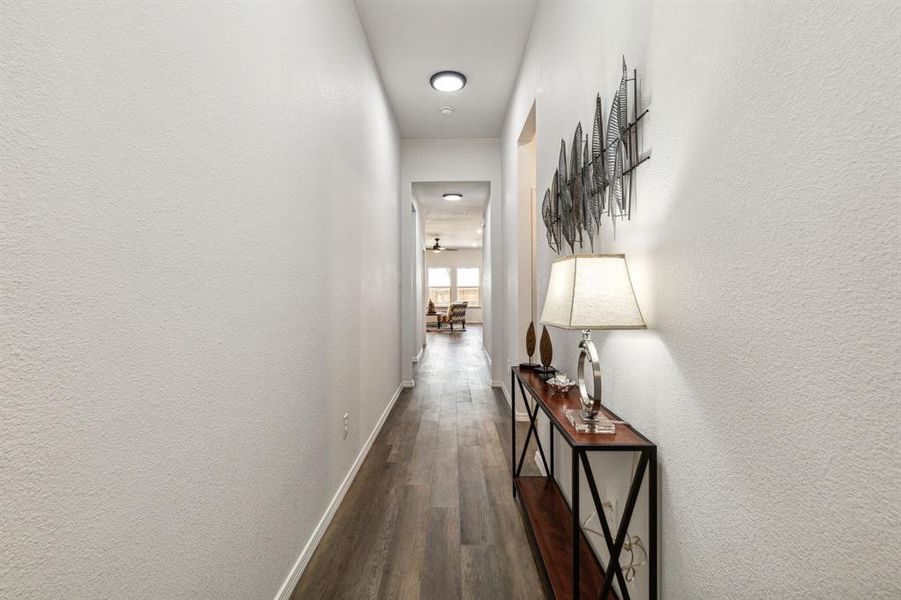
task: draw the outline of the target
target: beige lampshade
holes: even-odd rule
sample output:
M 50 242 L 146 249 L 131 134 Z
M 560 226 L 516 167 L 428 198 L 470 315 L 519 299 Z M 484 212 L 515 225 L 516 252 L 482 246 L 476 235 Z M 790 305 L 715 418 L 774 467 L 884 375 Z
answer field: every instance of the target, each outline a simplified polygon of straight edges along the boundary
M 624 255 L 606 254 L 581 254 L 558 259 L 553 263 L 541 320 L 543 324 L 569 329 L 646 329 L 645 324 L 634 294 Z

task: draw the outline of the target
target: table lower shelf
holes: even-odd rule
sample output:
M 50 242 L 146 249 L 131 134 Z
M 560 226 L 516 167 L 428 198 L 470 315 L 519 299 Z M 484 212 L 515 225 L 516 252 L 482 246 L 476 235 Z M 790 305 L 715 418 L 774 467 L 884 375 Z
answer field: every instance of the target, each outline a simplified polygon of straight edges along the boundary
M 528 525 L 531 529 L 533 539 L 555 598 L 560 599 L 573 599 L 572 570 L 572 513 L 556 482 L 547 478 L 537 477 L 518 477 L 514 479 L 518 498 Z M 580 535 L 580 597 L 593 600 L 599 597 L 604 578 L 604 572 L 586 538 L 583 531 Z M 607 600 L 619 600 L 612 590 Z

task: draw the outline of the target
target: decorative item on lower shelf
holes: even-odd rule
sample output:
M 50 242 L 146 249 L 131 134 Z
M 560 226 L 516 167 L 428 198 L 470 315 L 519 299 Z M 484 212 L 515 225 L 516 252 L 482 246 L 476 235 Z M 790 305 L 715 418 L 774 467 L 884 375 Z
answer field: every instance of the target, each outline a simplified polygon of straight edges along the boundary
M 623 544 L 621 558 L 621 565 L 623 569 L 623 575 L 626 581 L 630 582 L 634 581 L 637 576 L 637 568 L 648 564 L 648 553 L 640 537 L 636 535 L 632 535 L 627 531 Z M 590 522 L 598 517 L 597 510 L 581 523 L 583 530 L 599 536 L 604 536 L 603 531 L 589 526 Z M 609 500 L 602 503 L 603 508 L 613 512 L 613 504 Z M 627 551 L 629 554 L 629 559 L 628 564 L 622 565 L 622 558 Z M 636 551 L 640 551 L 640 557 L 636 556 Z
M 543 327 L 540 342 L 540 352 L 541 366 L 534 369 L 539 375 L 546 380 L 553 376 L 556 371 L 551 365 L 553 357 L 553 349 L 552 342 L 546 327 Z
M 534 370 L 538 365 L 532 362 L 532 357 L 535 351 L 536 341 L 536 337 L 534 325 L 534 322 L 530 322 L 526 335 L 526 349 L 529 359 L 528 363 L 520 363 L 520 368 L 523 369 Z

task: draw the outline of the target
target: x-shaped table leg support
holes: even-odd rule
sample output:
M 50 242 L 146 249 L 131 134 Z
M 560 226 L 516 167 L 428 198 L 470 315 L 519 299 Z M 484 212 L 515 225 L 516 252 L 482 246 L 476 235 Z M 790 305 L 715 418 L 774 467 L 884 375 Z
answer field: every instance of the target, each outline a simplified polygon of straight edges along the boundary
M 537 415 L 539 411 L 538 401 L 534 401 L 534 408 L 530 409 L 528 400 L 530 396 L 526 393 L 521 381 L 519 381 L 519 387 L 530 423 L 530 425 L 515 472 L 515 477 L 519 477 L 530 440 L 534 432 L 539 452 L 548 478 L 552 475 L 549 468 L 537 430 Z
M 610 557 L 605 573 L 604 585 L 599 598 L 604 600 L 608 598 L 612 585 L 613 575 L 617 579 L 623 600 L 631 600 L 626 585 L 619 559 L 623 548 L 627 531 L 637 499 L 641 484 L 649 459 L 649 452 L 642 451 L 629 491 L 621 520 L 614 540 L 611 534 L 593 475 L 586 453 L 582 450 L 579 454 L 589 487 Z

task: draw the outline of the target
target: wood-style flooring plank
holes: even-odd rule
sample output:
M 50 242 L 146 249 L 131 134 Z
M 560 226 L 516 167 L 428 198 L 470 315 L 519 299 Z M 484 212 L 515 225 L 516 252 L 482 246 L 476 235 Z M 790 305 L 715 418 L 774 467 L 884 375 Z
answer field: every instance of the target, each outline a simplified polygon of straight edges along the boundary
M 421 597 L 437 600 L 458 600 L 461 596 L 461 553 L 459 517 L 457 507 L 447 508 L 440 507 L 431 509 L 425 554 L 421 569 Z
M 503 575 L 503 569 L 509 565 L 500 565 L 497 548 L 489 544 L 480 544 L 476 545 L 464 545 L 461 549 L 462 561 L 462 598 L 466 600 L 505 599 L 509 597 Z
M 292 600 L 397 598 L 402 599 L 541 599 L 546 596 L 510 486 L 510 407 L 502 393 L 489 385 L 490 377 L 482 349 L 481 328 L 469 326 L 467 332 L 429 333 L 429 344 L 414 374 L 416 387 L 402 392 L 292 595 Z M 522 474 L 536 474 L 533 441 Z M 524 440 L 527 423 L 517 423 L 517 440 Z M 298 539 L 298 549 L 307 542 Z
M 411 600 L 420 598 L 420 574 L 424 559 L 430 511 L 429 503 L 431 487 L 423 485 L 404 485 L 404 495 L 396 521 L 381 579 L 378 598 Z

